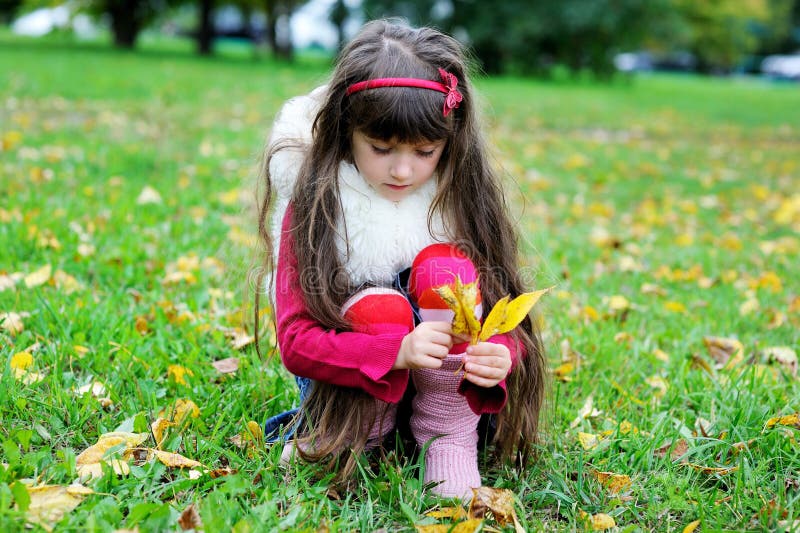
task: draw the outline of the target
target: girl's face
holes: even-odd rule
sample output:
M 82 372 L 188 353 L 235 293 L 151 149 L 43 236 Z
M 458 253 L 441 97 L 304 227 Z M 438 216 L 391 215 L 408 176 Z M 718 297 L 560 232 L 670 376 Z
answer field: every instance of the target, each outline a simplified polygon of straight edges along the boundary
M 445 140 L 424 142 L 417 144 L 400 143 L 393 140 L 387 141 L 371 138 L 359 131 L 354 131 L 352 141 L 352 149 L 355 165 L 368 183 L 381 197 L 394 202 L 402 200 L 433 177 L 446 142 Z

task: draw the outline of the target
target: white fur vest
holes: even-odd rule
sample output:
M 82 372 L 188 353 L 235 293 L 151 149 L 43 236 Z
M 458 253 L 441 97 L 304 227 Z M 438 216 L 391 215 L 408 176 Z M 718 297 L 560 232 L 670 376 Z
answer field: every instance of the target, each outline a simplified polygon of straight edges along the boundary
M 399 202 L 393 202 L 382 197 L 370 186 L 352 164 L 343 161 L 339 168 L 339 186 L 343 211 L 340 215 L 337 244 L 339 258 L 355 287 L 367 282 L 389 285 L 396 273 L 410 266 L 417 253 L 427 245 L 448 240 L 441 215 L 433 216 L 431 232 L 428 227 L 428 212 L 436 190 L 436 180 L 432 179 Z M 326 95 L 326 87 L 320 87 L 308 95 L 291 99 L 284 106 L 276 119 L 269 141 L 270 147 L 284 140 L 309 146 L 311 140 L 311 129 L 315 115 Z M 278 151 L 270 162 L 270 175 L 277 197 L 272 223 L 272 234 L 277 258 L 281 226 L 304 155 L 302 147 Z

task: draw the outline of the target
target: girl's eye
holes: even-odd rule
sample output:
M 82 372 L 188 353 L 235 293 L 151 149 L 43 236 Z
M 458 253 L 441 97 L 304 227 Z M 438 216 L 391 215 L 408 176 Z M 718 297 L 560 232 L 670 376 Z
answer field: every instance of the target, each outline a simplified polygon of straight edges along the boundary
M 377 154 L 379 154 L 384 155 L 389 153 L 390 152 L 390 148 L 385 148 L 373 145 L 371 145 L 373 151 Z
M 435 149 L 434 149 L 426 151 L 424 150 L 417 150 L 417 154 L 421 157 L 426 158 L 432 157 L 435 151 Z

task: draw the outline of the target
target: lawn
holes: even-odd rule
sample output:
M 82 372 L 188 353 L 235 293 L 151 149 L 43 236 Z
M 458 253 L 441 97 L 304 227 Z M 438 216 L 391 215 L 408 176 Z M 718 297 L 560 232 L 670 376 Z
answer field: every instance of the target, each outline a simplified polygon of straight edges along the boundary
M 442 504 L 421 487 L 419 465 L 393 452 L 384 463 L 364 466 L 351 492 L 331 491 L 310 466 L 278 467 L 279 448 L 263 444 L 248 428 L 293 405 L 297 395 L 276 354 L 261 359 L 252 345 L 252 272 L 257 264 L 254 205 L 258 160 L 272 119 L 284 100 L 323 83 L 330 63 L 306 57 L 289 66 L 233 49 L 214 59 L 198 59 L 183 47 L 146 46 L 132 54 L 94 45 L 0 37 L 0 530 L 21 531 L 32 517 L 59 531 L 175 530 L 201 521 L 206 531 L 413 530 L 415 526 L 454 522 L 425 515 Z M 551 383 L 539 456 L 527 466 L 485 469 L 484 484 L 513 491 L 519 521 L 526 530 L 583 530 L 609 516 L 620 531 L 789 530 L 800 527 L 800 381 L 797 376 L 800 312 L 800 93 L 798 86 L 757 80 L 651 75 L 604 85 L 585 82 L 479 78 L 488 138 L 507 180 L 509 202 L 522 228 L 524 275 L 531 287 L 556 286 L 538 306 L 551 366 Z M 112 431 L 145 434 L 142 440 L 101 440 L 109 463 L 91 474 L 77 456 Z M 182 469 L 158 460 L 153 448 L 177 453 L 202 465 Z M 47 516 L 36 508 L 43 493 L 75 509 Z M 483 531 L 514 529 L 487 518 Z M 272 336 L 266 329 L 263 347 L 270 353 Z

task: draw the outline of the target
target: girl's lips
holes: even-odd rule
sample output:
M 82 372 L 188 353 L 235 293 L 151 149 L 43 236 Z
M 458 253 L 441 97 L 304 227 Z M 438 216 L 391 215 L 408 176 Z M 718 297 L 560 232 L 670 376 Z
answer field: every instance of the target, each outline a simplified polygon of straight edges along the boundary
M 402 190 L 410 186 L 408 185 L 399 185 L 387 184 L 385 185 L 393 190 Z

